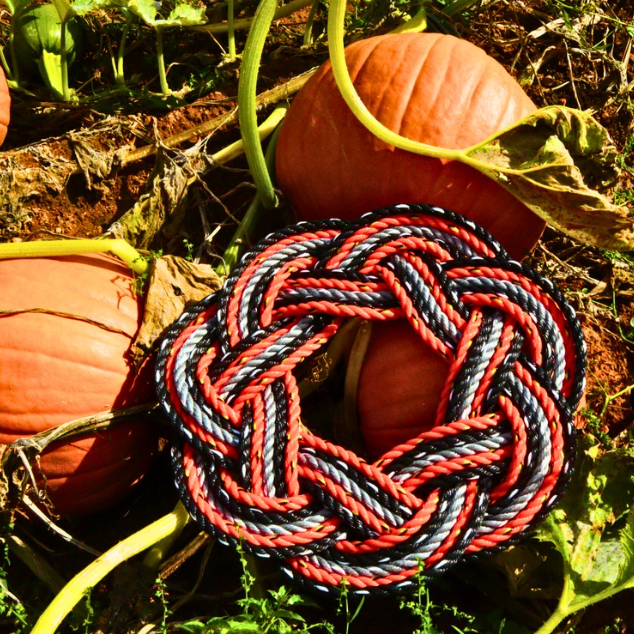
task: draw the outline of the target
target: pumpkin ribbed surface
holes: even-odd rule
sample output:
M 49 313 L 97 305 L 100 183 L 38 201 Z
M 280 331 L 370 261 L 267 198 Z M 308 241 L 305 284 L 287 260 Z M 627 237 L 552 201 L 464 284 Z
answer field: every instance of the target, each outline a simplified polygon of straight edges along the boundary
M 11 103 L 8 86 L 4 72 L 0 66 L 0 146 L 3 143 L 6 136 L 10 118 L 10 103 Z
M 131 275 L 126 267 L 112 258 L 92 255 L 50 259 L 20 259 L 0 261 L 0 287 L 4 290 L 0 307 L 5 314 L 0 319 L 0 443 L 6 444 L 72 420 L 116 408 L 152 401 L 152 392 L 147 381 L 136 380 L 129 363 L 129 348 L 140 324 L 141 300 L 133 292 Z M 137 421 L 54 445 L 43 452 L 40 464 L 48 495 L 59 512 L 76 516 L 102 509 L 120 500 L 147 470 L 156 445 L 156 435 L 147 421 Z
M 432 351 L 412 329 L 405 319 L 392 322 L 378 322 L 373 324 L 371 339 L 364 360 L 359 382 L 358 397 L 358 414 L 366 449 L 371 459 L 376 459 L 391 448 L 406 442 L 433 427 L 439 402 L 439 397 L 446 382 L 449 370 L 448 362 Z
M 402 203 L 426 203 L 450 208 L 479 223 L 491 232 L 514 257 L 521 257 L 534 246 L 544 227 L 544 223 L 507 191 L 474 169 L 454 161 L 442 161 L 396 149 L 377 139 L 358 122 L 339 93 L 328 61 L 307 83 L 295 97 L 280 133 L 276 155 L 278 184 L 301 218 L 311 220 L 329 217 L 351 219 L 380 206 Z M 533 111 L 535 107 L 517 83 L 499 63 L 472 44 L 448 35 L 422 33 L 379 36 L 354 43 L 346 48 L 346 60 L 355 88 L 371 113 L 388 128 L 413 140 L 444 148 L 461 149 L 481 141 Z

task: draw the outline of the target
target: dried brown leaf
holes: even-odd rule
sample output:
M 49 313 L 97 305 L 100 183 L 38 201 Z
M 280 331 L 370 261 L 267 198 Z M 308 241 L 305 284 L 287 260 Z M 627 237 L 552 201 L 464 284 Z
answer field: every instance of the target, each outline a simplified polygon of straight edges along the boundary
M 137 363 L 143 360 L 152 349 L 155 342 L 169 325 L 173 323 L 180 316 L 187 305 L 202 299 L 221 287 L 222 281 L 210 265 L 193 263 L 176 256 L 168 255 L 157 259 L 153 265 L 142 324 L 132 348 L 134 358 Z

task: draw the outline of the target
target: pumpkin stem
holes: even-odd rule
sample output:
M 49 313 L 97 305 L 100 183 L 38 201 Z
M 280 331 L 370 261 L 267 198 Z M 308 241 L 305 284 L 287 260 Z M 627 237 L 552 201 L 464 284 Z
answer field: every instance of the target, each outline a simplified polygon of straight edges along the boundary
M 46 240 L 18 243 L 12 243 L 0 244 L 0 259 L 9 259 L 34 257 L 55 257 L 93 253 L 103 253 L 108 252 L 114 254 L 126 264 L 131 270 L 140 275 L 146 274 L 149 266 L 148 261 L 132 246 L 122 239 L 80 239 L 78 240 Z
M 470 166 L 499 183 L 499 174 L 520 175 L 526 171 L 511 168 L 483 161 L 470 155 L 478 149 L 508 131 L 521 125 L 524 119 L 494 134 L 483 142 L 461 150 L 446 149 L 411 140 L 394 132 L 378 121 L 368 109 L 357 92 L 349 73 L 345 58 L 344 35 L 344 22 L 346 6 L 346 0 L 333 0 L 328 11 L 328 45 L 333 74 L 340 93 L 359 122 L 375 136 L 390 146 L 417 154 L 433 158 L 458 161 Z M 417 15 L 413 20 L 419 20 L 421 15 Z
M 173 511 L 125 539 L 106 552 L 95 560 L 66 584 L 41 615 L 30 634 L 53 634 L 65 618 L 85 595 L 87 591 L 98 583 L 118 565 L 145 550 L 181 529 L 190 519 L 185 507 L 179 502 Z
M 359 122 L 377 137 L 389 145 L 415 153 L 439 159 L 460 160 L 464 154 L 460 151 L 440 148 L 411 140 L 392 131 L 377 120 L 371 113 L 358 95 L 348 71 L 345 57 L 344 38 L 344 22 L 346 6 L 346 0 L 332 0 L 328 12 L 328 47 L 334 78 L 342 96 Z

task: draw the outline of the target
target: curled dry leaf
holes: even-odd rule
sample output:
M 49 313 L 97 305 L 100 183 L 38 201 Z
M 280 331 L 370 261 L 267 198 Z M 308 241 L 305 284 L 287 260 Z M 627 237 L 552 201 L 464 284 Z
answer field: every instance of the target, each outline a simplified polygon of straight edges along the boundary
M 600 191 L 614 182 L 619 172 L 616 162 L 617 152 L 607 132 L 589 113 L 559 106 L 550 106 L 537 111 L 498 135 L 466 151 L 467 162 L 498 182 L 554 227 L 583 243 L 599 247 L 624 251 L 634 250 L 634 221 L 624 208 L 616 206 Z
M 136 363 L 140 364 L 151 350 L 155 342 L 167 327 L 177 319 L 188 304 L 201 300 L 221 287 L 222 282 L 211 265 L 193 263 L 177 256 L 167 255 L 154 260 L 147 294 L 143 321 L 132 347 L 132 353 Z
M 163 153 L 161 153 L 149 181 L 148 192 L 142 195 L 133 206 L 108 228 L 107 236 L 125 239 L 128 243 L 142 249 L 151 248 L 159 237 L 171 226 L 175 234 L 186 216 L 185 200 L 190 186 L 193 181 L 190 166 L 183 166 Z

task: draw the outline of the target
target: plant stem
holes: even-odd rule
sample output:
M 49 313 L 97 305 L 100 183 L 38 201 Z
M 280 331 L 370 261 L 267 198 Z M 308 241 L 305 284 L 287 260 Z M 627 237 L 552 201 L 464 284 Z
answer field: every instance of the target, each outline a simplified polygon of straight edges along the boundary
M 123 65 L 127 40 L 127 37 L 131 23 L 132 17 L 132 13 L 125 9 L 121 9 L 125 19 L 125 23 L 122 34 L 117 56 L 117 63 L 115 76 L 115 80 L 118 85 L 125 86 L 125 81 L 124 69 Z
M 401 149 L 428 156 L 441 159 L 456 159 L 459 153 L 454 150 L 448 150 L 413 141 L 397 134 L 379 122 L 369 111 L 357 93 L 349 74 L 346 63 L 344 45 L 344 22 L 346 6 L 346 0 L 332 0 L 328 14 L 328 47 L 334 78 L 344 99 L 358 120 L 372 133 L 385 142 Z
M 163 40 L 163 27 L 159 25 L 155 25 L 156 35 L 157 59 L 160 85 L 162 94 L 168 97 L 171 93 L 167 80 L 164 57 Z
M 238 112 L 235 108 L 232 112 L 220 115 L 205 122 L 162 140 L 161 145 L 170 148 L 178 145 L 195 137 L 206 135 L 223 126 L 238 120 Z M 286 83 L 261 93 L 256 100 L 256 108 L 261 109 L 289 98 L 303 86 L 317 69 L 312 69 L 302 74 L 293 78 Z M 156 143 L 138 148 L 125 154 L 121 159 L 121 164 L 124 166 L 136 161 L 149 157 L 157 152 Z
M 13 80 L 13 74 L 6 58 L 4 51 L 4 46 L 0 46 L 0 65 L 1 63 L 8 81 Z
M 15 47 L 15 24 L 17 23 L 18 15 L 13 15 L 11 20 L 9 34 L 9 48 L 12 65 L 11 69 L 12 79 L 18 86 L 20 83 L 20 75 L 19 62 Z
M 186 525 L 186 523 L 184 523 L 150 548 L 143 560 L 143 565 L 152 570 L 157 570 L 160 565 L 164 560 L 165 556 L 179 536 Z
M 38 69 L 43 80 L 49 91 L 54 98 L 63 101 L 65 100 L 65 95 L 62 78 L 61 67 L 61 57 L 57 54 L 43 49 L 41 56 L 36 62 Z
M 437 159 L 455 160 L 470 166 L 496 181 L 500 181 L 498 174 L 517 174 L 525 176 L 528 170 L 518 170 L 494 165 L 471 157 L 470 153 L 474 152 L 505 132 L 521 125 L 522 120 L 492 135 L 482 142 L 461 150 L 454 150 L 437 147 L 411 140 L 392 131 L 377 120 L 367 108 L 357 93 L 349 74 L 346 63 L 344 45 L 344 23 L 346 7 L 346 0 L 332 0 L 328 13 L 328 45 L 333 75 L 342 96 L 359 122 L 378 138 L 387 144 L 403 150 Z M 543 168 L 537 165 L 536 171 Z
M 551 634 L 567 615 L 564 613 L 559 611 L 557 608 L 551 615 L 544 623 L 534 634 Z
M 32 572 L 54 592 L 59 592 L 65 584 L 64 580 L 57 570 L 45 559 L 41 555 L 35 551 L 18 536 L 14 534 L 10 534 L 5 537 L 6 543 L 10 552 L 18 557 Z
M 455 0 L 443 8 L 442 12 L 450 17 L 452 17 L 471 7 L 472 5 L 476 4 L 477 0 Z
M 217 271 L 219 275 L 228 275 L 237 263 L 254 232 L 263 209 L 259 195 L 256 194 L 240 224 L 233 236 L 223 255 L 223 263 Z M 269 172 L 273 172 L 275 161 L 275 152 L 280 126 L 279 124 L 271 136 L 265 155 L 265 161 Z
M 390 33 L 409 33 L 413 32 L 418 33 L 424 31 L 427 27 L 427 13 L 426 6 L 422 5 L 415 15 L 411 17 L 408 21 L 393 29 Z
M 634 384 L 632 384 L 612 395 L 605 395 L 604 399 L 604 403 L 601 411 L 599 416 L 599 420 L 603 421 L 608 408 L 611 402 L 616 399 L 628 393 L 634 389 Z
M 247 40 L 244 51 L 238 89 L 239 118 L 241 134 L 244 145 L 247 161 L 260 199 L 263 206 L 268 209 L 273 208 L 277 205 L 277 199 L 266 164 L 257 130 L 257 118 L 256 95 L 258 72 L 264 44 L 277 7 L 278 0 L 262 0 L 257 8 Z
M 39 257 L 54 257 L 109 252 L 120 258 L 131 270 L 141 275 L 146 273 L 149 265 L 146 259 L 142 257 L 138 251 L 123 239 L 82 239 L 78 240 L 47 240 L 17 243 L 10 243 L 0 244 L 0 259 Z
M 272 134 L 286 114 L 288 108 L 280 106 L 273 111 L 261 125 L 257 128 L 258 136 L 258 142 L 262 141 Z M 241 155 L 244 151 L 244 144 L 242 140 L 238 140 L 215 153 L 211 156 L 212 164 L 224 164 Z M 191 183 L 195 182 L 199 176 L 195 175 L 190 178 Z M 203 173 L 207 172 L 206 168 Z
M 234 21 L 234 0 L 228 0 L 227 5 L 227 21 L 228 43 L 228 50 L 229 58 L 233 60 L 236 58 L 235 34 Z
M 309 46 L 312 42 L 312 28 L 317 10 L 320 0 L 313 0 L 313 1 L 306 23 L 303 38 L 303 46 Z
M 294 0 L 276 10 L 273 20 L 276 20 L 287 16 L 311 4 L 314 0 Z M 222 22 L 213 24 L 187 27 L 193 30 L 213 34 L 220 34 L 228 32 L 228 22 Z M 253 18 L 245 18 L 234 21 L 234 30 L 244 30 L 249 29 L 253 21 Z
M 189 521 L 189 516 L 183 505 L 179 503 L 173 511 L 125 539 L 95 560 L 71 580 L 53 600 L 39 618 L 30 634 L 53 634 L 64 619 L 68 615 L 89 589 L 93 587 L 118 565 L 150 547 L 174 532 Z
M 66 44 L 67 21 L 65 18 L 61 23 L 60 47 L 62 92 L 64 101 L 70 101 L 71 97 L 69 86 L 68 71 L 68 56 Z

